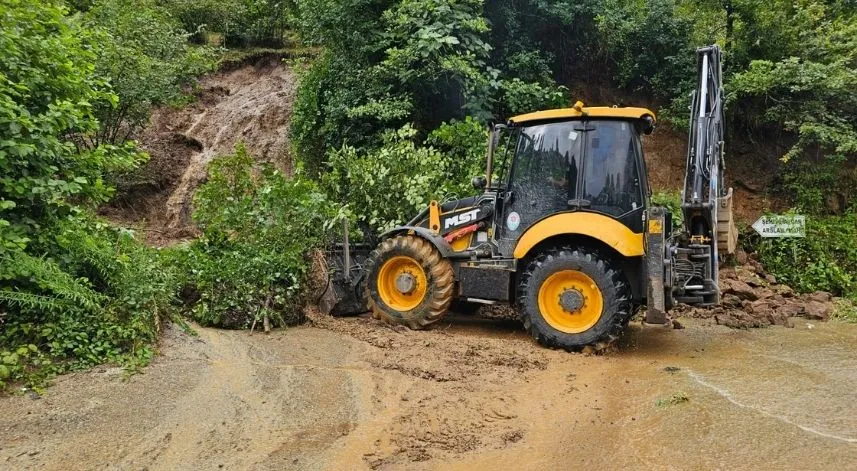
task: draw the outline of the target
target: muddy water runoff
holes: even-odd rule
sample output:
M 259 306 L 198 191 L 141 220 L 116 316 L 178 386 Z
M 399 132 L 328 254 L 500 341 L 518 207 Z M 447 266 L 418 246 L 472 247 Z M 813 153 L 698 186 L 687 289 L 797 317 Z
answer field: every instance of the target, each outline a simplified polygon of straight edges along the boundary
M 838 323 L 814 323 L 798 320 L 794 329 L 773 328 L 742 331 L 692 322 L 686 330 L 670 331 L 633 325 L 620 351 L 610 356 L 556 362 L 529 382 L 542 382 L 543 387 L 526 387 L 532 400 L 517 419 L 528 423 L 522 442 L 514 446 L 444 463 L 439 468 L 472 469 L 498 469 L 511 466 L 523 469 L 546 469 L 559 464 L 570 467 L 600 465 L 610 468 L 653 469 L 857 469 L 857 326 Z M 570 393 L 565 395 L 561 385 L 568 384 Z
M 197 337 L 168 329 L 158 358 L 141 373 L 125 381 L 120 368 L 103 367 L 59 378 L 39 399 L 26 394 L 0 399 L 0 469 L 255 469 L 335 470 L 372 469 L 604 469 L 857 469 L 857 324 L 795 322 L 795 328 L 735 330 L 688 318 L 686 329 L 676 330 L 632 325 L 618 352 L 598 357 L 547 350 L 534 344 L 517 322 L 451 317 L 429 332 L 390 329 L 368 318 L 337 319 L 322 317 L 305 326 L 264 334 L 199 328 Z

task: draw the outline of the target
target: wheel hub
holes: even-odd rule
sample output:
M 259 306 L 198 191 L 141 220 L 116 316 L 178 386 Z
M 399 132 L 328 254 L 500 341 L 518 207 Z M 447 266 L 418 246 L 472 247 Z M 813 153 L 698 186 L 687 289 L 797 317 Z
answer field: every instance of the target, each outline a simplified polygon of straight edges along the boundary
M 584 297 L 577 289 L 567 289 L 560 295 L 559 302 L 564 311 L 572 313 L 581 309 L 584 305 Z
M 398 291 L 403 294 L 409 294 L 415 290 L 416 286 L 416 278 L 411 274 L 406 272 L 398 275 L 395 281 L 395 286 Z
M 588 275 L 578 270 L 564 269 L 553 273 L 544 280 L 538 290 L 538 305 L 539 313 L 551 327 L 561 332 L 572 334 L 576 334 L 584 332 L 596 325 L 601 317 L 604 306 L 604 297 L 593 279 Z

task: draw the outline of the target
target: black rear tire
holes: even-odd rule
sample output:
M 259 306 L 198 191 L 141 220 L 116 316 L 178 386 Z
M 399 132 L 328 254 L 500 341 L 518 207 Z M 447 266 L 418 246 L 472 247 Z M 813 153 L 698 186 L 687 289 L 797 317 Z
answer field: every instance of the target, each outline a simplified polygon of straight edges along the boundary
M 612 266 L 611 261 L 595 252 L 584 248 L 561 247 L 550 249 L 536 256 L 528 265 L 520 277 L 517 295 L 517 308 L 527 331 L 542 345 L 573 351 L 578 351 L 588 346 L 599 350 L 607 347 L 619 337 L 632 314 L 632 308 L 630 287 L 621 271 Z M 550 323 L 539 307 L 539 294 L 543 284 L 551 275 L 562 271 L 576 271 L 587 275 L 597 286 L 602 298 L 602 307 L 600 316 L 591 327 L 582 332 L 570 333 L 560 330 Z
M 448 310 L 454 294 L 454 273 L 451 263 L 429 242 L 415 235 L 400 235 L 383 241 L 366 259 L 367 273 L 365 288 L 365 295 L 373 317 L 389 324 L 405 325 L 413 329 L 422 329 L 440 320 Z M 379 283 L 381 268 L 384 264 L 397 257 L 406 257 L 418 265 L 425 279 L 424 294 L 422 298 L 416 301 L 411 309 L 399 310 L 385 302 Z

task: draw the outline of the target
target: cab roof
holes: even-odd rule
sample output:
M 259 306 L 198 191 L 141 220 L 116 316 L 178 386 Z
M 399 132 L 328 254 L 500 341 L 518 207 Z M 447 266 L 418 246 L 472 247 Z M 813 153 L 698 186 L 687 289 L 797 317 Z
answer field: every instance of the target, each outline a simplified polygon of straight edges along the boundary
M 586 117 L 601 118 L 628 119 L 641 119 L 646 116 L 650 116 L 654 122 L 655 114 L 650 110 L 645 108 L 631 107 L 611 107 L 605 106 L 589 107 L 585 107 L 582 101 L 577 101 L 573 107 L 569 108 L 553 109 L 534 112 L 515 116 L 509 119 L 510 124 L 519 124 L 536 121 L 570 119 Z

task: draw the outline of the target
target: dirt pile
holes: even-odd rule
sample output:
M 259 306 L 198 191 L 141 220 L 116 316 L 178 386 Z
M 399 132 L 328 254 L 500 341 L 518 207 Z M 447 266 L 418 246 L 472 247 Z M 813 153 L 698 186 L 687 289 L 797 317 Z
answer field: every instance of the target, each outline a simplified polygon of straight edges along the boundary
M 148 241 L 161 245 L 175 239 L 193 236 L 195 230 L 190 220 L 193 192 L 205 180 L 208 165 L 214 157 L 231 153 L 239 142 L 243 142 L 250 153 L 258 160 L 273 163 L 286 172 L 291 172 L 289 128 L 297 82 L 290 69 L 276 56 L 265 56 L 250 64 L 204 77 L 199 82 L 193 103 L 181 109 L 166 107 L 155 109 L 149 125 L 138 138 L 142 147 L 152 157 L 142 170 L 119 184 L 119 195 L 113 203 L 102 211 L 106 216 L 125 224 L 142 227 Z
M 834 300 L 830 293 L 820 291 L 809 294 L 798 295 L 787 285 L 779 284 L 774 276 L 766 273 L 761 265 L 754 260 L 748 260 L 746 264 L 720 268 L 720 285 L 722 293 L 721 305 L 713 308 L 701 308 L 682 305 L 672 312 L 684 316 L 713 319 L 717 324 L 735 328 L 763 327 L 770 325 L 793 326 L 791 319 L 795 317 L 803 317 L 815 320 L 826 321 L 833 312 Z
M 370 468 L 396 466 L 438 458 L 447 458 L 478 449 L 501 449 L 522 439 L 524 433 L 514 422 L 518 414 L 514 402 L 504 390 L 510 385 L 528 381 L 533 375 L 545 370 L 553 359 L 564 354 L 541 348 L 520 332 L 518 328 L 509 329 L 508 324 L 480 320 L 472 317 L 443 321 L 448 325 L 457 321 L 456 332 L 448 332 L 444 325 L 425 331 L 412 331 L 403 327 L 392 327 L 370 318 L 335 318 L 312 310 L 306 314 L 313 326 L 328 330 L 365 342 L 371 346 L 365 360 L 374 368 L 400 373 L 411 379 L 412 387 L 396 392 L 397 405 L 389 427 L 389 440 L 376 442 L 363 459 Z M 514 334 L 506 337 L 461 335 L 461 323 L 470 324 L 468 331 L 486 328 Z

